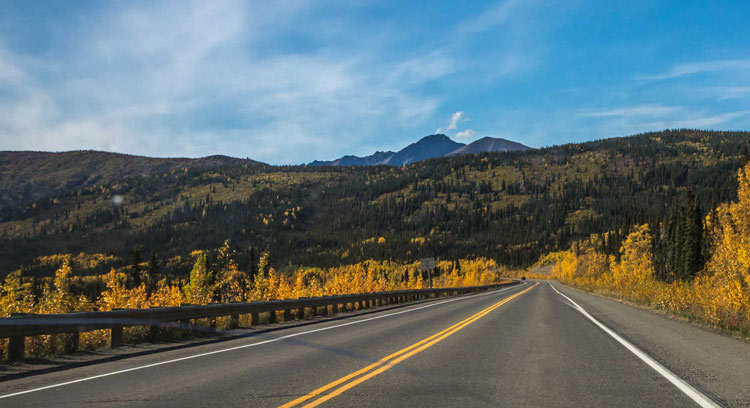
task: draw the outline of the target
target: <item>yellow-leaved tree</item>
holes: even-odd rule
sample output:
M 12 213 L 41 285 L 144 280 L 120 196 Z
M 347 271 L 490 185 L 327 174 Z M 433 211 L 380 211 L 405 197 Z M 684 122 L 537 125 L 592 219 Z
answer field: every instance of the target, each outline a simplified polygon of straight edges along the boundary
M 654 269 L 651 256 L 652 239 L 648 224 L 635 226 L 622 245 L 620 249 L 621 258 L 620 262 L 613 262 L 611 266 L 613 289 L 621 293 L 627 298 L 644 301 L 649 301 L 653 294 Z
M 131 289 L 127 289 L 124 284 L 125 276 L 116 272 L 114 268 L 112 268 L 106 278 L 106 285 L 107 289 L 103 292 L 98 301 L 99 310 L 128 309 L 132 309 L 145 308 L 149 306 L 145 283 Z
M 56 270 L 52 286 L 45 287 L 42 298 L 39 303 L 38 308 L 38 312 L 43 313 L 66 313 L 76 310 L 77 300 L 71 291 L 72 278 L 71 276 L 72 272 L 68 258 L 64 258 L 61 267 Z
M 184 296 L 178 285 L 168 285 L 165 277 L 157 283 L 155 291 L 150 296 L 148 301 L 150 306 L 155 307 L 171 307 L 180 306 L 184 301 Z
M 19 270 L 8 274 L 5 278 L 4 282 L 0 287 L 0 317 L 6 317 L 13 313 L 30 313 L 34 311 L 34 298 L 30 290 L 30 283 L 23 283 L 21 271 Z
M 231 248 L 228 239 L 224 243 L 219 249 L 217 257 L 218 270 L 217 273 L 216 291 L 221 302 L 237 302 L 245 300 L 245 290 L 248 284 L 246 274 L 240 271 L 237 264 L 234 259 L 234 252 Z
M 190 303 L 200 305 L 204 305 L 210 303 L 213 299 L 215 287 L 212 281 L 211 272 L 208 268 L 206 255 L 203 251 L 197 254 L 197 258 L 190 273 L 189 282 L 185 285 L 184 290 L 185 299 Z
M 708 229 L 711 235 L 712 249 L 706 268 L 707 276 L 701 277 L 696 284 L 696 294 L 705 304 L 705 312 L 712 322 L 733 327 L 750 324 L 750 163 L 738 173 L 738 202 L 721 205 L 707 221 Z

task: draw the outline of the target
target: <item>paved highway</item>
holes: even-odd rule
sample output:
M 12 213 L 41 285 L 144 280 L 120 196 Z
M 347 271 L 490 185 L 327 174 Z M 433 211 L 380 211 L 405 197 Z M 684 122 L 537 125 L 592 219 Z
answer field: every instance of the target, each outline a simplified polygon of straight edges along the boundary
M 676 353 L 652 353 L 652 348 L 669 351 L 669 347 L 639 331 L 659 332 L 660 320 L 639 329 L 631 322 L 663 317 L 544 282 L 529 282 L 515 287 L 482 294 L 426 302 L 310 325 L 293 327 L 219 343 L 199 345 L 0 382 L 0 406 L 16 407 L 145 406 L 203 407 L 214 406 L 260 407 L 333 406 L 425 407 L 444 406 L 599 406 L 695 406 L 740 405 L 750 402 L 743 364 L 750 360 L 748 344 L 721 337 L 726 353 L 741 353 L 738 357 L 726 358 L 740 363 L 721 368 L 721 362 L 696 360 L 688 367 L 667 360 Z M 695 334 L 695 344 L 709 346 L 702 330 L 674 321 L 684 331 L 683 340 L 689 343 Z M 702 363 L 719 381 L 703 381 L 693 375 Z

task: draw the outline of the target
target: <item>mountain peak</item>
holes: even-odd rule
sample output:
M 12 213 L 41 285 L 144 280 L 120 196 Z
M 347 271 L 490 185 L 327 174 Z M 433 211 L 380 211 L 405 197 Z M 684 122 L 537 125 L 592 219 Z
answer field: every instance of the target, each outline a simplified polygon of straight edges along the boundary
M 483 137 L 450 153 L 450 155 L 471 154 L 489 152 L 520 151 L 531 149 L 530 148 L 522 144 L 501 138 Z
M 419 141 L 440 140 L 451 140 L 447 135 L 439 133 L 435 134 L 434 134 L 426 136 L 419 140 Z

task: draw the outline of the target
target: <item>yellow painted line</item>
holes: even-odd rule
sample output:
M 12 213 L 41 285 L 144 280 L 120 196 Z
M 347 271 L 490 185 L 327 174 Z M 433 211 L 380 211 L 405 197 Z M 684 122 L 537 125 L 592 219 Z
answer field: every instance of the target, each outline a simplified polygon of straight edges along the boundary
M 344 385 L 330 393 L 322 396 L 304 406 L 304 408 L 317 406 L 326 401 L 385 371 L 391 368 L 399 363 L 439 342 L 484 316 L 502 305 L 534 288 L 539 283 L 535 283 L 533 286 L 506 298 L 459 322 L 414 344 L 385 357 L 372 364 L 343 377 L 279 407 L 280 408 L 291 408 L 311 399 L 319 396 L 325 392 L 342 384 Z

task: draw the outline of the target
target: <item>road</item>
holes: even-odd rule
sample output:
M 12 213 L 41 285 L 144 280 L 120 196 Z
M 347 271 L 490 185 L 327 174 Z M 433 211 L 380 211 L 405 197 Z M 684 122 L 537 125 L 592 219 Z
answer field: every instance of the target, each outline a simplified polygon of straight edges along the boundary
M 596 306 L 593 297 L 544 282 L 527 282 L 522 285 L 493 292 L 427 302 L 309 325 L 288 328 L 220 343 L 206 344 L 0 382 L 0 406 L 16 407 L 145 406 L 203 407 L 354 406 L 400 407 L 469 406 L 547 407 L 568 406 L 699 406 L 699 402 L 740 405 L 747 390 L 723 399 L 724 389 L 684 380 L 688 377 L 668 361 L 656 362 L 667 374 L 650 365 L 627 345 L 650 358 L 650 353 L 625 338 L 639 338 L 630 332 L 619 341 L 594 321 L 605 306 Z M 748 381 L 735 365 L 723 369 L 714 367 L 729 382 Z M 731 340 L 738 350 L 747 350 L 748 344 Z M 632 317 L 646 312 L 617 304 L 632 309 Z M 615 318 L 616 313 L 606 313 L 606 319 Z M 578 307 L 591 312 L 588 318 Z M 618 325 L 612 320 L 604 328 Z

